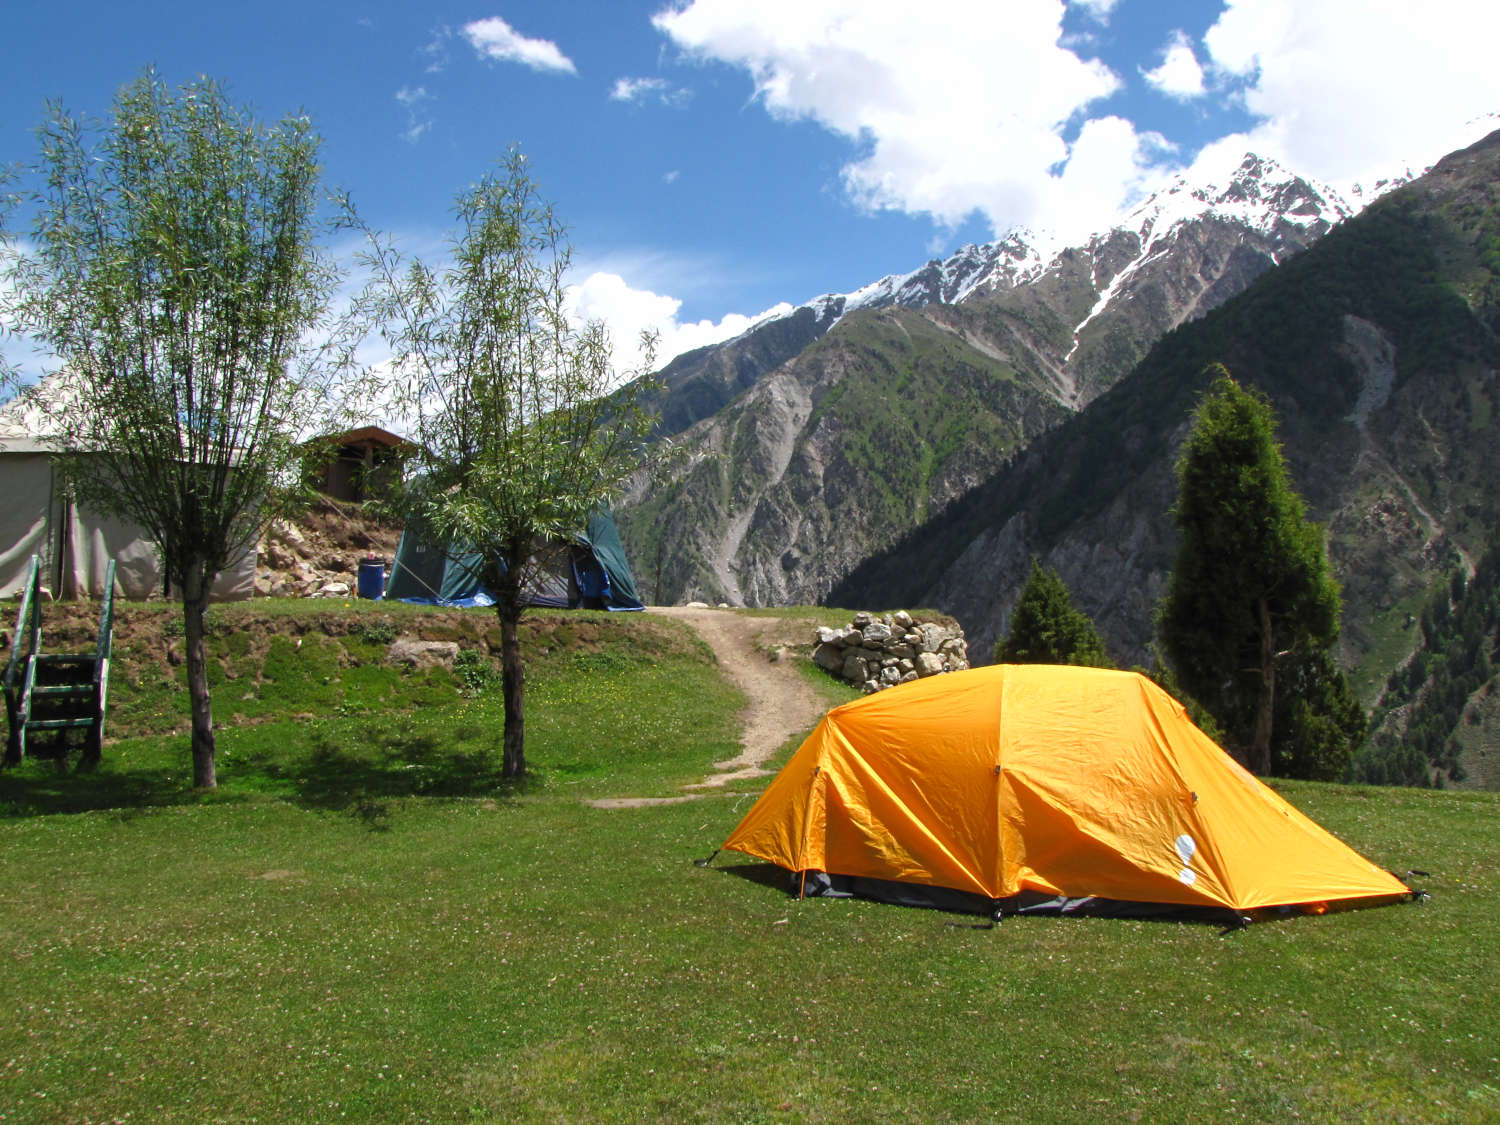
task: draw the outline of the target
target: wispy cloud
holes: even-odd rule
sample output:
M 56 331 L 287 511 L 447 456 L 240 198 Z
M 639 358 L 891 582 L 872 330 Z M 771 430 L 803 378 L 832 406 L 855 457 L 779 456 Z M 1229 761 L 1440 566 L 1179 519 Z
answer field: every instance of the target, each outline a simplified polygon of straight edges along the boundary
M 452 30 L 446 26 L 440 26 L 433 31 L 427 44 L 420 48 L 420 53 L 427 61 L 425 68 L 426 73 L 438 73 L 444 70 L 449 60 L 448 43 L 452 36 Z
M 488 60 L 514 62 L 542 72 L 577 74 L 576 66 L 552 41 L 529 38 L 516 31 L 503 19 L 496 15 L 463 25 L 463 34 L 477 53 Z
M 407 127 L 400 136 L 409 143 L 414 143 L 432 126 L 432 119 L 425 106 L 434 98 L 424 87 L 410 87 L 402 86 L 394 96 L 404 109 L 407 116 Z
M 611 100 L 637 104 L 650 101 L 673 107 L 681 107 L 691 100 L 692 92 L 685 88 L 673 86 L 664 79 L 657 77 L 622 77 L 616 80 L 609 96 Z
M 1102 25 L 1107 22 L 1114 9 L 1118 4 L 1120 0 L 1069 0 L 1069 6 L 1082 11 Z

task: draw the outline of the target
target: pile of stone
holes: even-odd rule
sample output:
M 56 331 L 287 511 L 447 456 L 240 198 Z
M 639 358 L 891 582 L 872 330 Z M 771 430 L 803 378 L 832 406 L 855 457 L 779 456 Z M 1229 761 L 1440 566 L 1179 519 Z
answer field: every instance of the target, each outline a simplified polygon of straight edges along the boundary
M 962 630 L 956 623 L 918 622 L 905 610 L 877 616 L 864 612 L 856 613 L 847 629 L 819 628 L 812 658 L 822 668 L 869 693 L 931 675 L 968 668 L 967 643 Z
M 326 499 L 296 523 L 284 519 L 273 522 L 258 545 L 259 556 L 255 585 L 256 596 L 346 598 L 353 596 L 361 559 L 370 555 L 383 558 L 389 567 L 401 530 L 364 517 L 357 509 L 345 509 Z

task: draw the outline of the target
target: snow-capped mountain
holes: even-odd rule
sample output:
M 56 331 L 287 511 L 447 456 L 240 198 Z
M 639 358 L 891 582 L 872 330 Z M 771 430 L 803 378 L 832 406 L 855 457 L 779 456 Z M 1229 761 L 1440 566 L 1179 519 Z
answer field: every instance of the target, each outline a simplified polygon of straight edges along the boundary
M 1181 225 L 1210 219 L 1237 224 L 1275 242 L 1287 243 L 1285 226 L 1322 233 L 1402 181 L 1385 181 L 1359 196 L 1359 206 L 1352 206 L 1331 187 L 1290 173 L 1273 161 L 1249 154 L 1224 184 L 1191 183 L 1184 177 L 1132 208 L 1116 225 L 1085 240 L 1077 250 L 1098 248 L 1118 233 L 1131 232 L 1141 244 L 1140 263 L 1162 249 Z M 848 294 L 827 293 L 803 303 L 820 315 L 836 318 L 862 308 L 875 308 L 899 305 L 916 309 L 932 303 L 959 304 L 969 298 L 1030 283 L 1045 275 L 1070 248 L 1052 246 L 1054 240 L 1020 230 L 992 243 L 965 245 L 945 259 L 933 259 L 912 272 L 888 275 Z M 1300 249 L 1302 240 L 1295 239 L 1292 247 Z
M 818 601 L 864 557 L 885 547 L 933 511 L 963 495 L 1042 432 L 1094 400 L 1129 372 L 1163 334 L 1221 304 L 1359 209 L 1332 190 L 1250 155 L 1221 184 L 1177 182 L 1139 204 L 1110 229 L 1067 248 L 1022 231 L 846 292 L 823 294 L 724 343 L 680 356 L 663 373 L 662 426 L 693 453 L 671 483 L 628 495 L 617 514 L 633 557 L 661 559 L 659 574 L 644 566 L 651 595 L 664 602 L 689 597 L 753 604 Z

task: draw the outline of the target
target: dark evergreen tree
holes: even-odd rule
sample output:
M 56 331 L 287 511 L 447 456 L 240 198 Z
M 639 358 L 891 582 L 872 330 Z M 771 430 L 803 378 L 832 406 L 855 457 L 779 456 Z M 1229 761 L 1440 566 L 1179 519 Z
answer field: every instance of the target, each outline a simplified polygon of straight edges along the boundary
M 995 645 L 994 658 L 997 663 L 1037 663 L 1113 667 L 1102 639 L 1090 618 L 1074 606 L 1068 588 L 1056 571 L 1043 566 L 1033 557 L 1029 576 L 1011 616 L 1009 635 Z
M 1346 679 L 1327 650 L 1314 649 L 1279 671 L 1275 708 L 1272 772 L 1278 776 L 1330 781 L 1345 779 L 1356 748 L 1364 741 L 1368 720 Z
M 1201 403 L 1177 465 L 1179 490 L 1173 515 L 1181 536 L 1176 563 L 1157 619 L 1161 643 L 1181 685 L 1217 719 L 1232 752 L 1254 772 L 1325 776 L 1341 773 L 1364 729 L 1351 693 L 1328 653 L 1338 635 L 1340 597 L 1326 558 L 1321 528 L 1306 518 L 1302 501 L 1292 486 L 1276 439 L 1273 411 L 1263 395 L 1241 388 L 1221 365 L 1213 365 L 1213 383 Z

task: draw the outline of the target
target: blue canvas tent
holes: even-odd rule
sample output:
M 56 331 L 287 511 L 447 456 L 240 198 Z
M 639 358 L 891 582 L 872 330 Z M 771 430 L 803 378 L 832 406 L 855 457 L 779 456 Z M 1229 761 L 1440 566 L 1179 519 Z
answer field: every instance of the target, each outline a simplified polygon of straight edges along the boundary
M 618 611 L 643 609 L 615 524 L 609 514 L 600 510 L 590 517 L 587 528 L 538 559 L 527 593 L 527 605 L 556 608 L 599 608 Z M 455 606 L 491 605 L 495 598 L 481 583 L 482 555 L 467 545 L 453 544 L 443 547 L 416 521 L 409 522 L 400 539 L 384 596 L 391 599 Z

